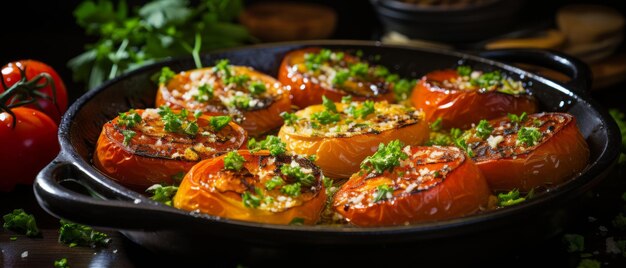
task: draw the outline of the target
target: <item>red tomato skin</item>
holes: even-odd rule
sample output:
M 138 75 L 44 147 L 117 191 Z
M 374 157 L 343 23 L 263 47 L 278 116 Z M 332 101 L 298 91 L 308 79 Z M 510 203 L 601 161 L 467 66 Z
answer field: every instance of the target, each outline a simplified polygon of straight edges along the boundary
M 57 137 L 57 126 L 55 122 L 43 112 L 34 109 L 23 107 L 11 109 L 17 118 L 15 128 L 13 128 L 13 116 L 5 112 L 0 114 L 0 148 L 2 148 L 2 153 L 0 153 L 0 169 L 2 173 L 0 180 L 0 191 L 4 192 L 11 191 L 16 184 L 32 184 L 38 172 L 54 159 L 60 149 Z
M 50 66 L 42 62 L 34 60 L 19 60 L 21 61 L 12 62 L 2 67 L 2 73 L 6 86 L 10 87 L 21 80 L 21 76 L 19 68 L 24 68 L 26 72 L 26 79 L 29 80 L 41 73 L 48 73 L 53 79 L 56 91 L 56 95 L 57 107 L 50 99 L 38 99 L 36 104 L 32 104 L 24 106 L 45 112 L 57 125 L 59 123 L 62 116 L 67 109 L 68 105 L 68 99 L 66 86 L 56 71 Z M 52 88 L 50 85 L 39 90 L 41 92 L 51 97 L 52 99 L 53 93 Z M 6 90 L 0 83 L 0 94 Z

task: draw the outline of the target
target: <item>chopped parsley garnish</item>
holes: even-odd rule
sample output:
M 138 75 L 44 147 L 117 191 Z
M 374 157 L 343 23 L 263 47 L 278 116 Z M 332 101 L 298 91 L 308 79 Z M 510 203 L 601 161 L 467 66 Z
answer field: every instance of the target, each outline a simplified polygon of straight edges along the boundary
M 324 125 L 339 122 L 341 118 L 339 114 L 330 112 L 328 111 L 320 111 L 322 112 L 317 112 L 311 115 L 311 119 L 315 120 L 321 124 Z
M 401 101 L 405 100 L 409 97 L 414 86 L 416 82 L 415 80 L 401 79 L 394 83 L 393 90 L 396 100 Z
M 457 139 L 462 135 L 462 131 L 458 128 L 454 128 L 450 129 L 450 135 L 453 139 Z
M 219 131 L 222 129 L 232 121 L 230 120 L 232 120 L 230 116 L 212 116 L 209 121 L 210 124 L 213 130 L 218 131 Z
M 352 102 L 352 96 L 350 95 L 346 95 L 348 96 L 343 96 L 341 100 L 341 103 L 346 104 L 348 104 Z
M 59 242 L 69 245 L 69 247 L 82 246 L 96 247 L 99 246 L 106 246 L 110 243 L 110 239 L 107 234 L 100 232 L 96 231 L 88 226 L 70 222 L 65 220 L 60 220 L 61 226 L 59 230 Z
M 289 225 L 303 225 L 305 221 L 303 218 L 295 217 L 290 221 Z
M 335 103 L 330 99 L 328 99 L 324 94 L 322 97 L 322 104 L 323 106 L 326 110 L 327 111 L 336 113 L 337 111 Z
M 213 98 L 214 96 L 214 90 L 213 86 L 206 84 L 202 84 L 202 85 L 198 87 L 198 92 L 193 98 L 198 101 L 202 102 L 206 102 Z
M 460 137 L 455 140 L 455 145 L 459 147 L 465 151 L 468 155 L 469 157 L 473 157 L 474 155 L 474 153 L 472 149 L 467 145 L 466 140 Z
M 301 189 L 301 184 L 300 182 L 296 182 L 296 183 L 284 185 L 280 190 L 280 192 L 287 195 L 292 197 L 296 197 L 300 195 Z
M 248 149 L 254 152 L 260 150 L 268 150 L 272 156 L 277 156 L 286 153 L 286 144 L 276 136 L 272 135 L 268 135 L 265 139 L 258 142 L 252 137 L 248 142 Z
M 403 144 L 398 140 L 394 140 L 385 145 L 383 143 L 379 144 L 377 152 L 371 156 L 369 156 L 360 164 L 361 168 L 367 170 L 368 172 L 373 169 L 380 174 L 387 170 L 391 171 L 395 167 L 399 165 L 401 160 L 404 160 L 408 158 L 408 155 L 402 151 Z
M 476 131 L 475 135 L 480 138 L 484 140 L 488 138 L 492 133 L 494 129 L 493 128 L 489 123 L 488 121 L 483 119 L 479 123 L 476 127 Z
M 584 238 L 582 235 L 576 234 L 566 234 L 564 235 L 563 236 L 563 242 L 566 243 L 567 247 L 568 247 L 567 251 L 570 252 L 580 252 L 584 251 Z
M 286 125 L 288 126 L 292 126 L 299 119 L 295 113 L 283 112 L 279 115 L 284 119 Z
M 121 130 L 121 132 L 124 138 L 123 140 L 123 144 L 127 146 L 130 142 L 132 139 L 132 138 L 136 136 L 136 132 L 132 130 Z
M 369 115 L 375 112 L 374 103 L 374 102 L 370 100 L 365 100 L 367 101 L 363 102 L 359 108 L 353 109 L 351 111 L 352 116 L 356 118 L 359 118 L 364 119 Z
M 175 75 L 175 73 L 168 67 L 163 67 L 159 76 L 159 80 L 158 78 L 160 84 L 167 84 Z
M 350 76 L 350 72 L 347 70 L 340 70 L 336 72 L 335 75 L 332 80 L 332 84 L 335 85 L 342 85 L 347 81 Z
M 526 146 L 533 146 L 538 143 L 542 136 L 541 132 L 539 132 L 538 128 L 530 127 L 521 127 L 518 133 L 516 144 L 518 145 L 523 143 Z
M 519 190 L 515 189 L 512 190 L 507 193 L 502 193 L 498 194 L 498 205 L 502 207 L 511 206 L 525 201 L 527 199 L 524 197 L 520 197 L 520 195 Z
M 232 84 L 238 86 L 242 86 L 251 79 L 250 78 L 248 75 L 235 75 L 233 76 L 232 76 L 224 78 L 224 83 L 228 85 Z
M 471 79 L 470 82 L 472 85 L 477 86 L 481 88 L 487 88 L 493 86 L 498 85 L 502 79 L 502 77 L 499 71 L 493 71 L 495 72 L 490 72 L 484 73 L 477 78 L 475 79 Z
M 381 65 L 377 65 L 374 70 L 374 75 L 380 77 L 385 77 L 389 75 L 390 74 L 388 69 L 385 67 Z
M 246 109 L 250 108 L 250 101 L 252 100 L 250 96 L 246 94 L 241 94 L 243 95 L 235 95 L 232 99 L 230 105 L 240 109 Z
M 511 122 L 516 123 L 521 123 L 525 121 L 527 117 L 527 116 L 526 112 L 523 112 L 522 114 L 518 116 L 518 115 L 508 113 L 507 116 Z
M 258 81 L 254 81 L 250 83 L 249 88 L 249 92 L 253 95 L 259 95 L 267 91 L 267 87 L 266 86 L 263 82 Z
M 194 121 L 192 121 L 187 118 L 189 114 L 187 110 L 183 108 L 178 114 L 175 113 L 168 107 L 164 105 L 158 108 L 158 112 L 164 124 L 165 131 L 175 133 L 182 133 L 190 135 L 196 135 L 199 129 L 198 124 Z
M 463 77 L 466 76 L 470 76 L 471 72 L 472 72 L 472 68 L 468 66 L 459 66 L 458 65 L 457 70 L 458 75 Z
M 308 158 L 311 162 L 315 162 L 317 159 L 317 155 L 309 155 Z
M 431 131 L 440 131 L 442 128 L 442 118 L 440 117 L 438 117 L 435 121 L 431 123 L 429 127 L 430 127 Z
M 279 186 L 283 185 L 285 183 L 282 178 L 278 176 L 274 176 L 269 180 L 265 182 L 265 186 L 267 190 L 272 190 Z
M 239 171 L 242 168 L 245 161 L 245 158 L 242 156 L 236 151 L 231 151 L 229 152 L 228 152 L 224 159 L 224 168 L 227 170 Z
M 37 226 L 35 218 L 32 214 L 28 214 L 22 209 L 14 209 L 13 212 L 7 214 L 3 216 L 4 223 L 3 228 L 19 233 L 24 234 L 27 236 L 32 237 L 39 236 L 40 232 Z
M 351 76 L 366 77 L 368 73 L 369 67 L 370 66 L 366 63 L 359 62 L 351 65 L 350 64 L 349 71 Z
M 254 195 L 249 192 L 250 191 L 245 191 L 242 195 L 242 200 L 245 207 L 256 208 L 260 205 L 263 198 L 262 195 L 261 191 L 257 188 L 255 186 L 255 191 L 258 195 Z
M 68 263 L 67 258 L 62 258 L 58 260 L 55 260 L 54 263 L 54 267 L 57 268 L 68 268 L 70 267 Z
M 134 127 L 137 124 L 141 122 L 142 118 L 134 109 L 132 109 L 127 112 L 123 113 L 119 113 L 119 115 L 117 123 L 118 126 L 124 126 L 130 128 Z
M 280 169 L 282 174 L 283 174 L 288 177 L 295 179 L 303 185 L 307 186 L 311 186 L 313 185 L 315 181 L 315 177 L 310 173 L 304 173 L 301 166 L 297 165 L 293 166 L 289 164 L 283 164 Z
M 166 204 L 164 205 L 172 206 L 172 200 L 176 193 L 179 187 L 175 186 L 165 186 L 158 184 L 156 184 L 146 189 L 146 192 L 150 193 L 153 195 L 149 199 L 162 203 Z
M 377 186 L 373 201 L 374 203 L 378 202 L 382 200 L 386 200 L 391 198 L 393 193 L 393 188 L 386 184 L 382 185 Z
M 306 53 L 304 56 L 305 61 L 305 65 L 309 71 L 314 71 L 318 70 L 323 63 L 333 59 L 337 61 L 343 59 L 343 53 L 334 53 L 328 49 L 321 49 L 319 53 Z
M 220 59 L 215 65 L 214 70 L 215 72 L 219 72 L 226 78 L 231 77 L 232 75 L 230 68 L 230 64 L 228 59 Z

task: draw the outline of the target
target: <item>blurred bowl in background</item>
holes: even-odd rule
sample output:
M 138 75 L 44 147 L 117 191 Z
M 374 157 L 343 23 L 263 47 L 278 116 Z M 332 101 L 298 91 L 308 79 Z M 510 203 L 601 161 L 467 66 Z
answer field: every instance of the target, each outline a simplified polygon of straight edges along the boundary
M 318 4 L 294 2 L 269 2 L 267 3 L 260 3 L 251 5 L 244 10 L 239 18 L 241 24 L 245 26 L 250 32 L 254 36 L 265 42 L 289 41 L 298 40 L 325 39 L 330 37 L 333 33 L 336 26 L 337 18 L 336 12 L 332 8 Z
M 524 0 L 476 0 L 440 1 L 426 0 L 422 1 L 416 0 L 370 0 L 386 32 L 395 31 L 413 39 L 420 39 L 450 43 L 476 42 L 506 33 L 514 26 L 517 21 L 519 12 L 524 4 Z

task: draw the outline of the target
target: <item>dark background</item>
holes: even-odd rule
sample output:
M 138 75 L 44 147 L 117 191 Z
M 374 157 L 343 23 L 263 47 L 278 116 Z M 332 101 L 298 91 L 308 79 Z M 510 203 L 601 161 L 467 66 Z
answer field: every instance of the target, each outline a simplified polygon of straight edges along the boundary
M 2 34 L 2 40 L 0 44 L 0 65 L 8 62 L 21 59 L 36 59 L 49 64 L 57 70 L 68 87 L 70 98 L 74 99 L 84 93 L 84 85 L 73 82 L 71 72 L 66 65 L 67 61 L 73 57 L 83 52 L 85 45 L 94 41 L 94 37 L 85 35 L 84 30 L 77 25 L 72 14 L 73 10 L 82 1 L 74 0 L 62 1 L 3 1 L 0 17 L 3 21 Z M 378 39 L 382 34 L 382 27 L 369 0 L 309 0 L 300 2 L 313 2 L 329 6 L 335 9 L 338 15 L 338 23 L 332 39 L 362 39 L 367 40 Z M 585 3 L 604 4 L 615 7 L 626 14 L 626 1 L 617 0 L 603 1 L 567 1 L 559 0 L 539 1 L 527 1 L 518 25 L 522 27 L 527 24 L 542 21 L 549 24 L 553 22 L 553 17 L 558 7 L 570 3 Z M 144 3 L 148 1 L 127 0 L 128 6 Z M 261 0 L 244 0 L 245 5 L 269 1 Z

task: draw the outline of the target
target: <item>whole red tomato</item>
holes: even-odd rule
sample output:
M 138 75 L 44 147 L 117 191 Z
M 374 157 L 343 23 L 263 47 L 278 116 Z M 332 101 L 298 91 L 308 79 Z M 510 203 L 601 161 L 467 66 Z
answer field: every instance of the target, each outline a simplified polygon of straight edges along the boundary
M 51 86 L 46 86 L 37 90 L 51 98 L 38 98 L 36 103 L 25 106 L 42 111 L 53 119 L 58 124 L 62 116 L 67 109 L 68 103 L 67 90 L 62 80 L 55 70 L 47 64 L 34 60 L 19 60 L 21 61 L 12 62 L 4 66 L 1 70 L 5 85 L 0 84 L 0 93 L 1 93 L 22 79 L 20 68 L 25 70 L 26 79 L 29 80 L 41 73 L 47 73 L 51 76 L 55 86 L 56 94 L 56 99 L 57 105 L 55 106 L 52 100 L 53 92 Z
M 59 151 L 59 145 L 57 137 L 57 126 L 55 122 L 43 112 L 34 109 L 23 107 L 19 107 L 11 109 L 15 116 L 16 122 L 15 127 L 13 124 L 13 116 L 6 112 L 0 113 L 0 147 L 3 151 L 0 154 L 0 169 L 3 173 L 0 177 L 0 191 L 10 191 L 17 184 L 31 184 L 40 170 L 54 158 Z

